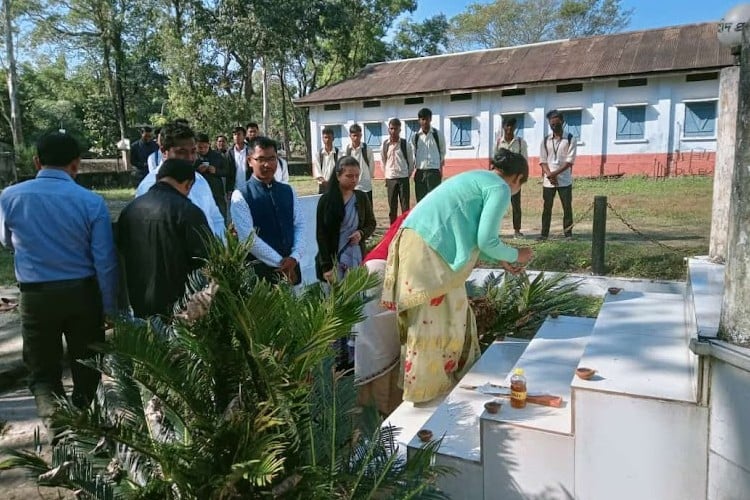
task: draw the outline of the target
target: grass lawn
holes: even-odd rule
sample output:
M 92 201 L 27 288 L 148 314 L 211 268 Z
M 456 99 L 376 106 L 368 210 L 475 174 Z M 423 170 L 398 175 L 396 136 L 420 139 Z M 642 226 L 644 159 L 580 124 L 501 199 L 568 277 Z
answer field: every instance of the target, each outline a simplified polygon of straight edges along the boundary
M 634 233 L 610 211 L 608 215 L 606 259 L 608 275 L 657 279 L 685 279 L 684 257 L 708 253 L 712 194 L 712 177 L 681 177 L 656 180 L 642 177 L 628 177 L 617 180 L 576 180 L 573 188 L 574 198 L 573 203 L 575 220 L 588 209 L 596 195 L 606 195 L 610 204 L 629 222 L 647 237 L 662 242 L 675 250 L 667 250 Z M 502 233 L 508 244 L 519 246 L 532 246 L 536 254 L 529 269 L 585 273 L 590 272 L 591 254 L 591 229 L 592 221 L 590 213 L 575 226 L 573 242 L 562 239 L 562 213 L 559 200 L 555 202 L 550 240 L 546 242 L 534 241 L 540 232 L 542 203 L 541 182 L 533 178 L 523 189 L 522 199 L 524 239 L 512 239 L 513 232 L 509 212 L 503 223 Z M 388 212 L 384 182 L 376 180 L 374 196 L 377 225 L 376 239 L 384 232 L 388 224 Z M 98 190 L 107 200 L 113 220 L 117 220 L 120 211 L 133 197 L 133 189 Z M 0 284 L 14 283 L 11 255 L 6 251 L 0 251 Z M 309 177 L 292 177 L 292 185 L 300 195 L 317 194 L 317 184 Z

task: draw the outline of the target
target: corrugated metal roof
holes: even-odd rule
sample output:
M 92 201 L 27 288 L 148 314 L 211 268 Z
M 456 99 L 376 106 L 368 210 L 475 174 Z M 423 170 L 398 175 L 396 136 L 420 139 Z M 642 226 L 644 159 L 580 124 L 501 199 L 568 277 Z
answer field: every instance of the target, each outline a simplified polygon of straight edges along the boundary
M 695 71 L 716 69 L 734 64 L 730 49 L 719 44 L 714 23 L 704 23 L 570 40 L 564 40 L 522 46 L 370 64 L 352 78 L 318 90 L 296 101 L 297 105 L 306 105 L 345 101 L 497 88 L 556 82 L 680 71 Z

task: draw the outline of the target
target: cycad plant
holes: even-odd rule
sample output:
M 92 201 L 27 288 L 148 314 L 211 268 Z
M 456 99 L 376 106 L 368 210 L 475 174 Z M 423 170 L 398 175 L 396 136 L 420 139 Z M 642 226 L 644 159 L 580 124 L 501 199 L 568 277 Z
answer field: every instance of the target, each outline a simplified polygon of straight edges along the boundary
M 94 403 L 84 412 L 62 400 L 53 424 L 65 430 L 49 464 L 35 453 L 9 451 L 0 468 L 25 467 L 44 483 L 67 487 L 88 498 L 152 498 L 156 499 L 271 498 L 343 499 L 356 498 L 445 498 L 433 485 L 438 473 L 445 472 L 430 465 L 437 443 L 430 443 L 407 462 L 395 454 L 394 429 L 380 429 L 374 411 L 357 409 L 352 377 L 334 371 L 332 341 L 349 333 L 361 316 L 363 292 L 374 284 L 365 270 L 354 270 L 327 291 L 316 285 L 298 293 L 285 284 L 272 286 L 256 278 L 245 264 L 250 246 L 229 235 L 227 244 L 215 243 L 203 272 L 192 277 L 186 299 L 176 306 L 175 320 L 168 325 L 158 320 L 119 323 L 97 360 L 88 361 L 105 375 Z
M 507 335 L 518 337 L 532 337 L 549 314 L 577 314 L 580 307 L 580 296 L 576 294 L 581 281 L 565 281 L 567 276 L 561 273 L 553 276 L 547 276 L 541 271 L 532 281 L 524 271 L 516 276 L 508 273 L 496 275 L 492 272 L 481 286 L 471 283 L 467 284 L 467 291 L 477 318 L 477 325 L 480 344 L 483 351 L 498 338 Z

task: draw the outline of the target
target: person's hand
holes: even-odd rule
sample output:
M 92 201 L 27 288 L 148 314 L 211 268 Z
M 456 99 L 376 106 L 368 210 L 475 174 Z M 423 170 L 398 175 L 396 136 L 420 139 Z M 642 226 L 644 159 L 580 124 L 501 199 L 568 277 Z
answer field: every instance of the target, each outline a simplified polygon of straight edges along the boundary
M 321 176 L 320 176 L 316 178 L 317 182 L 320 184 L 321 184 L 325 182 L 325 179 Z
M 504 261 L 500 261 L 500 264 L 503 269 L 507 272 L 514 275 L 518 274 L 524 270 L 524 266 L 520 266 Z
M 198 171 L 201 173 L 205 173 L 209 168 L 208 164 L 206 163 L 201 163 L 198 167 Z
M 528 247 L 518 248 L 518 256 L 517 263 L 524 265 L 528 263 L 531 259 L 533 257 L 533 253 L 532 249 Z
M 334 271 L 333 270 L 329 270 L 329 271 L 323 273 L 323 277 L 326 282 L 331 283 L 332 283 L 334 275 Z
M 281 263 L 279 267 L 279 272 L 281 272 L 291 283 L 295 283 L 297 280 L 296 270 L 295 269 L 297 262 L 293 257 L 287 257 L 282 259 Z
M 357 230 L 349 237 L 349 242 L 353 245 L 358 245 L 362 239 L 362 235 L 361 231 Z
M 216 167 L 210 165 L 208 168 L 208 172 L 211 174 L 216 174 Z

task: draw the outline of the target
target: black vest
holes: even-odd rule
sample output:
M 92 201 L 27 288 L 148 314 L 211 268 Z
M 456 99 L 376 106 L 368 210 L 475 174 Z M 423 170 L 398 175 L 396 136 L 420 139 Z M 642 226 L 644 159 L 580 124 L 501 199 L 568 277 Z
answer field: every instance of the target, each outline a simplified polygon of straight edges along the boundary
M 249 207 L 258 236 L 283 257 L 290 256 L 294 243 L 294 202 L 292 188 L 288 185 L 274 181 L 269 185 L 264 184 L 253 175 L 245 186 L 241 187 L 241 192 Z

